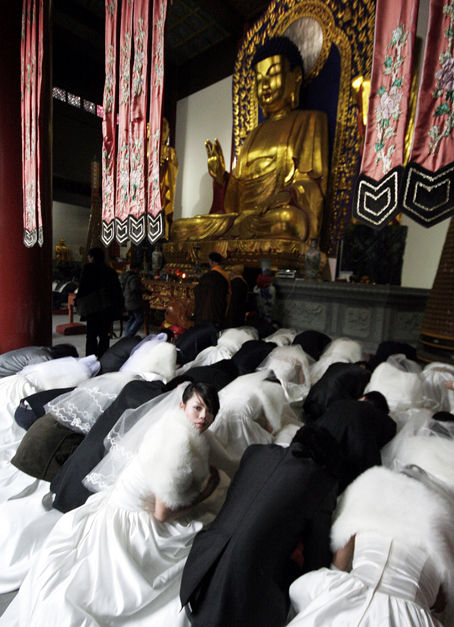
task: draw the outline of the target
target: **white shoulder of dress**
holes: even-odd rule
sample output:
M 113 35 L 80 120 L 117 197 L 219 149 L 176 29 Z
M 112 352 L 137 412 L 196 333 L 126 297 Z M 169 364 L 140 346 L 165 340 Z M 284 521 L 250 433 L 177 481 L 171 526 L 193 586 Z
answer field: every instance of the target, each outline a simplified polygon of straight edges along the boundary
M 423 548 L 437 560 L 442 573 L 448 568 L 454 568 L 454 548 L 450 539 L 454 536 L 454 510 L 452 502 L 436 492 L 431 490 L 419 480 L 383 467 L 374 467 L 359 476 L 346 490 L 340 500 L 331 532 L 331 541 L 333 552 L 343 547 L 353 535 L 362 532 L 373 532 Z

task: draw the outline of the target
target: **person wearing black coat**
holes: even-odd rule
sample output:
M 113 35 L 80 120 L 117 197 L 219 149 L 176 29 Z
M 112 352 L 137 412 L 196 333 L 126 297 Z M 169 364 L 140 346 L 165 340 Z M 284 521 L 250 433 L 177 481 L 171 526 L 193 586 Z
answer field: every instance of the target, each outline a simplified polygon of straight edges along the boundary
M 113 321 L 120 319 L 123 309 L 123 294 L 119 279 L 115 270 L 106 265 L 104 261 L 104 251 L 99 248 L 93 248 L 88 251 L 87 257 L 89 262 L 83 267 L 76 300 L 76 305 L 82 320 L 86 320 L 86 355 L 94 354 L 99 358 L 109 348 L 109 334 Z
M 273 445 L 253 445 L 247 448 L 227 493 L 226 501 L 214 522 L 196 536 L 183 573 L 180 598 L 194 627 L 280 627 L 286 623 L 289 607 L 288 587 L 299 574 L 330 564 L 329 532 L 339 486 L 345 483 L 343 472 L 345 458 L 351 454 L 348 448 L 350 440 L 338 444 L 328 431 L 312 424 L 299 429 L 288 448 Z M 352 454 L 363 457 L 360 444 Z M 356 466 L 363 465 L 359 458 Z
M 337 362 L 330 365 L 322 377 L 312 386 L 304 403 L 304 422 L 315 420 L 325 412 L 334 401 L 346 399 L 357 399 L 361 397 L 368 382 L 371 376 L 369 371 L 359 365 L 350 363 Z

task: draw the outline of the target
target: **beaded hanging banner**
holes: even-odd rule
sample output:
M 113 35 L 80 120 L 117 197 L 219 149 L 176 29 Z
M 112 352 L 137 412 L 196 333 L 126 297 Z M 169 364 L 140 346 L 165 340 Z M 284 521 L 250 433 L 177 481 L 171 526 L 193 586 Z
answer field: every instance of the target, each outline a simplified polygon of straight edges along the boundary
M 428 227 L 440 222 L 454 214 L 454 39 L 454 0 L 432 0 L 430 5 L 429 22 L 424 61 L 418 101 L 418 110 L 413 145 L 403 184 L 403 206 L 402 211 L 422 225 Z
M 365 142 L 360 173 L 356 185 L 353 203 L 353 216 L 362 223 L 380 230 L 400 212 L 400 191 L 404 168 L 405 136 L 409 112 L 409 104 L 419 0 L 403 0 L 399 2 L 392 0 L 378 0 L 376 12 L 374 54 Z
M 164 29 L 167 5 L 167 0 L 155 0 L 153 4 L 153 30 L 151 60 L 151 72 L 148 71 L 148 59 L 150 52 L 150 0 L 124 0 L 121 4 L 121 19 L 118 21 L 119 0 L 106 0 L 106 79 L 104 93 L 103 150 L 103 198 L 102 241 L 106 246 L 115 239 L 120 243 L 130 240 L 137 245 L 147 236 L 152 243 L 163 235 L 163 224 L 159 192 L 159 143 L 161 123 L 162 93 L 164 74 Z M 147 164 L 146 114 L 149 94 L 150 100 L 150 127 L 153 133 L 150 137 L 150 156 Z M 157 196 L 156 191 L 156 168 L 157 172 Z
M 148 176 L 148 220 L 147 227 L 148 239 L 152 244 L 164 235 L 164 222 L 161 202 L 159 174 L 160 170 L 160 149 L 161 121 L 164 74 L 164 29 L 167 7 L 167 0 L 155 0 L 153 4 L 153 34 L 150 83 L 150 107 L 149 124 L 150 130 Z
M 105 3 L 105 81 L 103 103 L 103 117 L 102 180 L 102 231 L 101 238 L 106 247 L 113 242 L 115 235 L 114 229 L 115 223 L 115 170 L 117 101 L 116 93 L 117 89 L 117 54 L 118 40 L 117 35 L 118 5 L 117 0 Z
M 22 147 L 23 220 L 24 226 L 23 239 L 25 246 L 30 247 L 37 243 L 43 246 L 43 235 L 40 182 L 41 170 L 40 137 L 40 121 L 42 90 L 43 40 L 43 0 L 23 0 L 22 17 L 21 48 L 21 123 Z

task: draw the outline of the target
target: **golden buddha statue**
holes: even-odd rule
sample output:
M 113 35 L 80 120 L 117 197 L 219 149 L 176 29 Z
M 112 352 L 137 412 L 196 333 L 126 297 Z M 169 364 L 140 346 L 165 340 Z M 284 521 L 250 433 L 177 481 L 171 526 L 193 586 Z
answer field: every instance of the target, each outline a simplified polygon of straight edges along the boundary
M 328 176 L 328 136 L 326 115 L 318 111 L 306 111 L 298 109 L 300 88 L 303 75 L 303 66 L 300 53 L 296 45 L 286 37 L 274 37 L 258 49 L 252 61 L 257 98 L 265 118 L 247 137 L 239 153 L 235 167 L 230 175 L 226 174 L 223 153 L 218 140 L 206 142 L 209 172 L 218 186 L 225 186 L 224 213 L 216 213 L 175 221 L 172 226 L 171 241 L 249 239 L 288 239 L 302 242 L 319 236 Z
M 168 240 L 173 217 L 175 198 L 175 192 L 178 169 L 178 161 L 175 149 L 168 143 L 170 131 L 169 124 L 166 118 L 162 119 L 160 162 L 160 187 L 162 208 L 165 216 L 165 236 Z
M 62 265 L 66 263 L 69 263 L 71 259 L 70 250 L 66 244 L 64 238 L 60 238 L 59 243 L 55 245 L 56 264 L 57 266 Z

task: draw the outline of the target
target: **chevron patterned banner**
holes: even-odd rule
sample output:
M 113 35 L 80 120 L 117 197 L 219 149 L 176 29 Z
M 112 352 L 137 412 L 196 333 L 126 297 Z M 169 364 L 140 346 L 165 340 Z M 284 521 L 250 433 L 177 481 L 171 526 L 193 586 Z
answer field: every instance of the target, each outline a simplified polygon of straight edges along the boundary
M 400 212 L 400 192 L 404 169 L 405 134 L 409 111 L 409 98 L 410 94 L 419 0 L 403 0 L 399 2 L 392 0 L 377 0 L 374 55 L 365 142 L 360 172 L 355 189 L 353 204 L 353 217 L 364 224 L 380 230 Z
M 418 101 L 418 112 L 411 155 L 405 174 L 402 211 L 423 226 L 429 227 L 440 222 L 454 214 L 454 59 L 453 55 L 454 39 L 454 0 L 432 0 L 430 6 L 429 21 L 425 55 Z
M 105 38 L 106 58 L 106 77 L 104 91 L 103 150 L 103 188 L 102 241 L 107 246 L 115 239 L 120 245 L 129 240 L 135 244 L 142 242 L 147 236 L 151 243 L 157 241 L 164 234 L 163 221 L 158 215 L 161 209 L 159 178 L 159 155 L 163 83 L 164 77 L 164 30 L 168 0 L 111 0 L 106 3 L 106 34 Z M 147 107 L 150 111 L 150 155 L 147 163 Z M 151 71 L 148 65 L 151 50 Z M 153 5 L 153 20 L 149 15 Z
M 41 175 L 41 142 L 40 135 L 42 88 L 43 50 L 43 39 L 44 35 L 43 24 L 44 7 L 43 0 L 23 0 L 22 7 L 21 58 L 21 115 L 22 149 L 23 227 L 23 241 L 26 247 L 32 247 L 37 243 L 43 246 L 43 234 L 40 181 Z M 4 149 L 6 159 L 6 149 Z
M 149 147 L 148 178 L 148 238 L 151 244 L 155 242 L 164 234 L 164 220 L 158 218 L 162 212 L 160 182 L 160 157 L 161 121 L 164 75 L 164 30 L 167 8 L 167 0 L 153 0 L 153 30 L 150 83 L 150 105 L 149 124 L 150 128 Z M 152 230 L 149 225 L 153 224 Z M 159 225 L 160 232 L 157 231 Z

